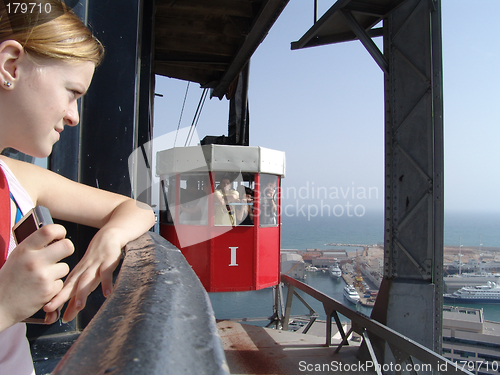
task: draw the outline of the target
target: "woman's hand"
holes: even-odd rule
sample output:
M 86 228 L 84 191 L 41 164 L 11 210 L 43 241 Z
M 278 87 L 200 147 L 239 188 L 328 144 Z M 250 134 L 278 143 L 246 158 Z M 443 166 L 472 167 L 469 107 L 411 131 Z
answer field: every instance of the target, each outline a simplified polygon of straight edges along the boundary
M 62 290 L 63 286 L 62 278 L 68 274 L 69 268 L 68 264 L 59 262 L 73 253 L 74 247 L 70 240 L 64 238 L 66 234 L 65 228 L 60 225 L 51 224 L 43 227 L 33 233 L 14 249 L 0 270 L 0 331 L 5 329 L 31 316 Z M 45 317 L 48 323 L 54 322 L 58 314 L 54 312 Z
M 44 306 L 45 312 L 54 312 L 64 304 L 68 299 L 70 300 L 63 316 L 63 322 L 68 322 L 74 319 L 79 311 L 85 307 L 87 297 L 101 283 L 104 296 L 107 297 L 112 293 L 113 287 L 113 273 L 120 261 L 122 248 L 119 236 L 120 230 L 109 229 L 103 228 L 95 235 L 88 248 L 85 254 L 68 276 L 60 293 Z
M 70 299 L 62 320 L 68 322 L 74 319 L 79 311 L 85 307 L 87 297 L 101 283 L 104 296 L 108 297 L 113 291 L 113 272 L 118 265 L 121 257 L 122 248 L 128 243 L 141 235 L 154 224 L 154 215 L 150 207 L 131 200 L 127 199 L 114 211 L 106 224 L 99 230 L 90 243 L 85 254 L 65 280 L 63 289 L 43 308 L 47 312 L 54 312 Z

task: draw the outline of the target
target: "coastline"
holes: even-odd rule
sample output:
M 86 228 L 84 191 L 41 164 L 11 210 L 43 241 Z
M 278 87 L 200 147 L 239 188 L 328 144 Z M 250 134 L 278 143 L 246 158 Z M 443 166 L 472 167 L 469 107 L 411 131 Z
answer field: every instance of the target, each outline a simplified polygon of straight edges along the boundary
M 304 249 L 308 248 L 327 249 L 329 243 L 342 244 L 376 244 L 384 242 L 384 212 L 375 210 L 368 210 L 363 217 L 349 217 L 345 216 L 339 217 L 314 217 L 309 220 L 305 217 L 296 217 L 282 216 L 282 248 Z M 481 213 L 455 212 L 445 211 L 444 236 L 444 244 L 446 248 L 458 248 L 461 243 L 464 248 L 476 249 L 483 248 L 492 251 L 500 250 L 500 213 Z

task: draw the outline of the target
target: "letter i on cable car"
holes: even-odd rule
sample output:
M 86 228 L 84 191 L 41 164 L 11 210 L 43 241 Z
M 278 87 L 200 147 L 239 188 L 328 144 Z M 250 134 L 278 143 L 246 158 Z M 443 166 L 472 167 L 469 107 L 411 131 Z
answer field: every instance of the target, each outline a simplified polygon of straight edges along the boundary
M 285 173 L 285 156 L 283 152 L 258 147 L 209 144 L 201 146 L 174 148 L 158 152 L 156 173 L 160 176 L 162 189 L 160 193 L 160 234 L 180 249 L 208 292 L 243 291 L 261 289 L 279 284 L 280 264 L 280 209 L 279 191 L 281 179 Z M 203 197 L 187 203 L 183 195 L 195 197 L 202 185 L 205 192 Z M 193 213 L 199 214 L 199 218 L 193 219 Z
M 105 297 L 113 293 L 112 274 L 119 262 L 124 245 L 141 235 L 154 224 L 154 214 L 148 206 L 142 205 L 127 197 L 99 190 L 71 181 L 43 168 L 0 156 L 1 218 L 0 261 L 3 265 L 0 270 L 0 373 L 34 374 L 27 339 L 20 338 L 25 332 L 25 325 L 20 322 L 44 307 L 47 323 L 55 322 L 59 308 L 69 300 L 62 321 L 71 321 L 85 305 L 87 297 L 100 283 Z M 44 20 L 42 15 L 35 21 L 25 14 L 8 14 L 3 2 L 0 3 L 0 150 L 12 148 L 34 157 L 43 158 L 49 155 L 65 126 L 76 126 L 79 121 L 77 101 L 88 90 L 96 67 L 102 59 L 103 47 L 77 17 L 59 1 L 43 0 L 52 6 L 51 19 Z M 46 206 L 54 218 L 100 228 L 92 240 L 83 257 L 70 273 L 67 264 L 60 261 L 73 253 L 73 245 L 69 239 L 65 239 L 66 231 L 63 226 L 54 224 L 42 226 L 15 247 L 11 232 L 16 221 L 36 205 Z

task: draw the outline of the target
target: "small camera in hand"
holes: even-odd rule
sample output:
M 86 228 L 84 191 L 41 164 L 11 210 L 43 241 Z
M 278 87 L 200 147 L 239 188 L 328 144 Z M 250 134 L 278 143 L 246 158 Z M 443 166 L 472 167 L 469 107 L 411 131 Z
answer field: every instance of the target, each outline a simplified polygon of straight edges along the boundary
M 43 226 L 49 224 L 54 224 L 48 208 L 41 206 L 37 206 L 30 210 L 13 228 L 13 232 L 16 245 L 18 245 L 31 234 Z M 46 312 L 42 309 L 41 309 L 30 317 L 24 320 L 25 323 L 46 324 L 45 321 Z M 58 310 L 58 320 L 60 315 L 60 310 Z

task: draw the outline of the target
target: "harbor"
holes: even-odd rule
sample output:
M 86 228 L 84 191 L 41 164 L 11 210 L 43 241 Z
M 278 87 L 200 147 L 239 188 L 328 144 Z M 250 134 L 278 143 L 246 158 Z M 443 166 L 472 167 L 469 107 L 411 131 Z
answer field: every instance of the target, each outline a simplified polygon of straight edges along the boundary
M 272 314 L 273 301 L 271 287 L 263 290 L 243 292 L 211 293 L 209 294 L 215 314 L 216 319 L 229 319 L 246 320 L 249 324 L 260 325 L 265 325 L 269 322 L 268 319 Z M 314 272 L 306 271 L 306 276 L 305 283 L 328 295 L 352 309 L 369 316 L 371 313 L 372 308 L 361 304 L 353 305 L 344 300 L 343 293 L 343 289 L 346 284 L 343 279 L 335 281 L 325 272 Z M 491 321 L 500 322 L 500 310 L 497 305 L 476 303 L 467 306 L 483 310 L 485 320 Z M 305 300 L 313 309 L 319 313 L 319 320 L 325 320 L 326 316 L 322 313 L 323 307 L 316 301 L 305 296 Z M 294 304 L 292 307 L 292 315 L 297 316 L 306 316 L 310 313 L 305 307 L 300 304 Z M 448 305 L 460 306 L 457 304 L 445 303 Z
M 376 245 L 341 244 L 349 249 L 355 248 L 355 251 L 348 251 L 345 249 L 328 249 L 324 250 L 314 249 L 307 249 L 306 251 L 292 250 L 282 250 L 282 273 L 283 273 L 298 279 L 307 279 L 306 270 L 313 272 L 322 272 L 330 275 L 333 281 L 337 281 L 340 277 L 346 284 L 354 287 L 359 296 L 355 301 L 347 298 L 352 303 L 358 303 L 366 307 L 373 308 L 382 277 L 383 271 L 382 267 L 383 249 Z M 327 244 L 339 246 L 340 244 Z
M 294 265 L 289 264 L 287 270 L 282 269 L 283 274 L 291 269 L 290 276 L 300 279 L 307 277 L 306 270 L 313 271 L 320 271 L 328 273 L 331 267 L 336 264 L 340 265 L 343 281 L 348 285 L 354 285 L 360 297 L 359 304 L 368 307 L 373 307 L 383 275 L 383 248 L 379 245 L 371 245 L 351 243 L 326 243 L 327 249 L 308 248 L 304 250 L 282 250 L 282 254 L 287 254 L 288 260 L 301 263 Z M 500 248 L 488 246 L 444 246 L 444 265 L 446 274 L 443 278 L 445 293 L 453 293 L 466 286 L 474 287 L 488 284 L 489 281 L 500 285 Z M 477 301 L 481 303 L 485 301 Z
M 220 320 L 231 319 L 244 320 L 250 324 L 263 326 L 269 323 L 269 318 L 273 312 L 273 301 L 272 288 L 263 289 L 263 290 L 243 292 L 209 293 L 216 319 Z M 360 312 L 370 317 L 372 308 L 358 304 L 354 305 L 346 301 L 343 296 L 343 289 L 346 284 L 343 279 L 333 280 L 326 271 L 306 271 L 306 277 L 303 282 L 343 304 L 350 309 Z M 321 303 L 306 295 L 299 291 L 299 295 L 319 314 L 318 321 L 326 321 L 326 316 L 324 313 L 324 308 Z M 295 303 L 292 307 L 291 315 L 295 317 L 301 317 L 308 318 L 310 311 L 306 307 L 299 303 Z M 341 321 L 348 321 L 341 316 Z M 286 295 L 286 288 L 282 291 Z

